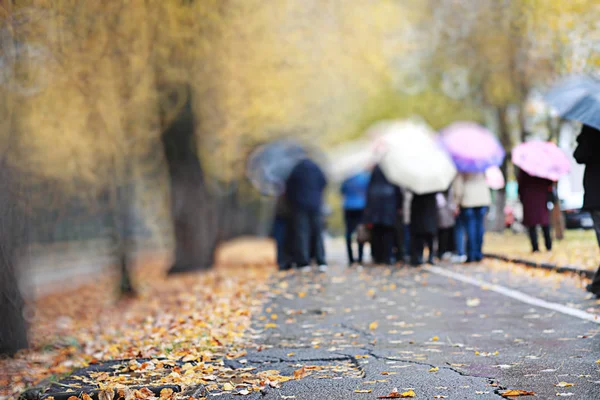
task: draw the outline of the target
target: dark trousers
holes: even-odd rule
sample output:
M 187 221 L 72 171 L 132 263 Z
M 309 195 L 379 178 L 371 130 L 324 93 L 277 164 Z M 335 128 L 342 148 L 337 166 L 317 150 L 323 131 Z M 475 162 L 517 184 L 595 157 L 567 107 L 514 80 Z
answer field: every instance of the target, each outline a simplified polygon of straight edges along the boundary
M 320 212 L 312 212 L 296 208 L 293 211 L 291 219 L 291 230 L 293 241 L 293 259 L 296 265 L 300 267 L 310 265 L 312 256 L 319 265 L 326 264 L 325 259 L 325 253 L 322 235 L 322 220 Z
M 411 240 L 411 264 L 415 265 L 419 265 L 423 263 L 423 254 L 425 246 L 429 249 L 429 261 L 432 262 L 433 260 L 434 249 L 433 248 L 434 238 L 434 234 L 424 233 L 413 233 Z
M 600 210 L 595 210 L 591 212 L 594 224 L 594 228 L 596 233 L 598 244 L 600 247 Z M 589 290 L 597 295 L 600 295 L 600 267 L 595 274 L 590 285 Z
M 483 257 L 482 249 L 485 230 L 485 217 L 489 207 L 472 207 L 462 209 L 459 218 L 461 218 L 463 224 L 466 228 L 467 236 L 467 257 L 468 261 L 481 261 Z
M 375 224 L 371 231 L 371 249 L 373 261 L 377 264 L 392 264 L 393 249 L 395 242 L 395 230 L 393 226 L 390 226 Z
M 532 246 L 532 250 L 535 252 L 539 251 L 538 238 L 537 230 L 537 226 L 528 227 L 530 241 Z M 550 229 L 550 226 L 545 225 L 541 227 L 543 232 L 544 240 L 546 249 L 549 251 L 552 249 L 552 241 Z
M 454 226 L 449 228 L 443 228 L 438 230 L 438 257 L 441 258 L 444 253 L 453 252 L 455 247 Z
M 352 236 L 355 232 L 359 224 L 363 223 L 363 218 L 364 210 L 360 209 L 354 210 L 344 210 L 344 218 L 346 229 L 345 235 L 348 258 L 349 263 L 351 264 L 357 261 L 362 264 L 363 258 L 363 253 L 364 243 L 358 243 L 358 261 L 354 257 L 352 247 Z
M 395 231 L 395 239 L 396 237 L 395 246 L 395 257 L 396 261 L 403 261 L 404 257 L 407 252 L 406 241 L 406 226 L 405 228 L 403 217 L 399 216 L 396 224 Z
M 288 233 L 289 228 L 287 219 L 279 216 L 277 216 L 274 221 L 272 231 L 272 236 L 276 242 L 277 258 L 277 263 L 280 270 L 284 270 L 290 268 L 291 258 L 289 248 L 290 242 L 285 240 Z

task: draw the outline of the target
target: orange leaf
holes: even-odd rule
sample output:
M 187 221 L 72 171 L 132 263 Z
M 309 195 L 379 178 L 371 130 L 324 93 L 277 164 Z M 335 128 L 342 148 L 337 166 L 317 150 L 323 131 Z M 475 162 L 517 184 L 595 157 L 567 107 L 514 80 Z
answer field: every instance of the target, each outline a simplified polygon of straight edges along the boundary
M 502 397 L 507 397 L 528 396 L 532 396 L 536 394 L 536 393 L 532 391 L 516 390 L 507 390 L 505 391 L 500 393 Z
M 309 375 L 309 373 L 305 367 L 303 367 L 295 371 L 294 372 L 294 379 L 301 379 Z
M 409 390 L 405 392 L 401 393 L 396 389 L 395 389 L 386 396 L 381 396 L 377 397 L 380 399 L 401 398 L 412 398 L 416 397 L 416 393 L 412 390 Z

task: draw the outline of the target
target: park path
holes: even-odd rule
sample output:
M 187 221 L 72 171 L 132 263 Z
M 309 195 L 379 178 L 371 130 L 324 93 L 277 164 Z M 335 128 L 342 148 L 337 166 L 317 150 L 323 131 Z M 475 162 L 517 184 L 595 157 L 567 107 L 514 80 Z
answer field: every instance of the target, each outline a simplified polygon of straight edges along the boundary
M 305 378 L 286 382 L 281 388 L 250 396 L 255 398 L 338 399 L 369 399 L 389 394 L 395 387 L 400 392 L 414 391 L 416 398 L 481 399 L 499 398 L 504 389 L 534 391 L 538 398 L 547 399 L 565 396 L 575 399 L 600 399 L 600 323 L 600 303 L 584 293 L 578 277 L 532 270 L 497 262 L 485 262 L 480 265 L 413 268 L 368 267 L 363 269 L 341 267 L 344 258 L 340 245 L 330 248 L 331 269 L 325 274 L 300 272 L 279 275 L 273 282 L 271 298 L 254 324 L 262 349 L 247 353 L 246 362 L 260 370 L 278 370 L 285 374 L 309 374 Z M 237 398 L 225 393 L 218 398 Z

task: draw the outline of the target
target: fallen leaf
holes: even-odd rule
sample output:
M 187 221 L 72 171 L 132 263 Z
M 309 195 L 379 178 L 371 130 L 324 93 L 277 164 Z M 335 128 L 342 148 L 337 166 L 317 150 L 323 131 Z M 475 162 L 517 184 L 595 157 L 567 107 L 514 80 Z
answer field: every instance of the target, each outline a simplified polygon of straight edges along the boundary
M 443 399 L 447 398 L 447 396 L 441 395 L 436 395 L 435 394 L 434 399 Z
M 98 395 L 98 399 L 101 400 L 113 400 L 115 393 L 112 389 L 108 388 L 109 389 L 106 389 L 99 391 Z
M 430 369 L 429 368 L 428 372 L 437 372 L 439 371 L 439 367 L 434 367 Z
M 276 314 L 272 314 L 270 318 L 273 320 L 277 320 L 278 319 L 278 315 Z
M 370 389 L 358 389 L 353 391 L 356 393 L 370 393 L 373 391 Z
M 306 296 L 306 292 L 299 292 L 298 295 L 299 298 L 304 298 Z
M 559 387 L 571 387 L 575 385 L 572 383 L 563 382 L 559 382 L 559 383 L 554 385 L 554 386 Z
M 469 298 L 468 300 L 467 298 L 466 305 L 469 307 L 476 307 L 480 305 L 480 299 L 478 298 Z
M 416 393 L 412 390 L 408 390 L 408 391 L 402 393 L 398 392 L 398 388 L 394 388 L 387 396 L 379 396 L 378 399 L 402 398 L 412 398 L 416 397 Z
M 567 397 L 572 396 L 575 394 L 571 392 L 566 392 L 568 393 L 556 393 L 556 396 L 559 397 Z
M 500 393 L 502 397 L 521 396 L 532 396 L 536 394 L 536 393 L 532 391 L 518 390 L 504 390 L 506 391 L 500 392 Z
M 435 337 L 431 338 L 431 341 L 435 341 L 433 342 L 438 341 L 439 341 L 439 337 L 437 336 L 433 336 Z
M 234 386 L 231 383 L 227 382 L 223 385 L 223 390 L 226 391 L 230 391 L 234 390 Z
M 291 352 L 286 355 L 289 357 L 291 357 L 295 355 L 297 353 L 293 352 Z
M 272 329 L 277 328 L 277 324 L 273 323 L 268 323 L 266 324 L 265 325 L 265 329 Z
M 250 391 L 246 389 L 243 389 L 239 391 L 238 394 L 241 395 L 249 395 L 250 393 Z
M 369 329 L 372 330 L 376 330 L 378 327 L 378 322 L 376 321 L 373 322 L 369 324 Z
M 305 367 L 303 367 L 299 369 L 294 371 L 294 379 L 299 380 L 297 379 L 301 379 L 309 375 L 309 373 Z
M 160 399 L 169 399 L 173 397 L 173 390 L 169 388 L 162 388 L 160 392 Z

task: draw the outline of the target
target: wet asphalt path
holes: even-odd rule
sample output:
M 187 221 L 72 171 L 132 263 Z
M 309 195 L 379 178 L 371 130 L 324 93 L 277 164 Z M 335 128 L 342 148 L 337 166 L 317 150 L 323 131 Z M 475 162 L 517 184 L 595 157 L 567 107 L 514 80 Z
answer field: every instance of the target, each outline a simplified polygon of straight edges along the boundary
M 442 265 L 432 268 L 410 268 L 366 267 L 362 270 L 334 266 L 325 274 L 299 272 L 279 275 L 274 278 L 272 295 L 262 315 L 255 320 L 257 340 L 264 348 L 247 354 L 248 364 L 260 370 L 278 370 L 289 376 L 303 367 L 307 377 L 282 384 L 282 388 L 249 395 L 245 398 L 348 399 L 373 399 L 387 394 L 395 388 L 402 392 L 412 389 L 418 399 L 498 399 L 504 389 L 534 391 L 538 396 L 525 398 L 550 399 L 564 396 L 573 399 L 600 399 L 600 325 L 594 319 L 600 312 L 600 302 L 589 298 L 581 289 L 582 282 L 576 277 L 537 271 L 490 261 L 480 265 L 458 266 Z M 220 398 L 240 398 L 223 394 Z M 561 382 L 573 385 L 559 386 Z

